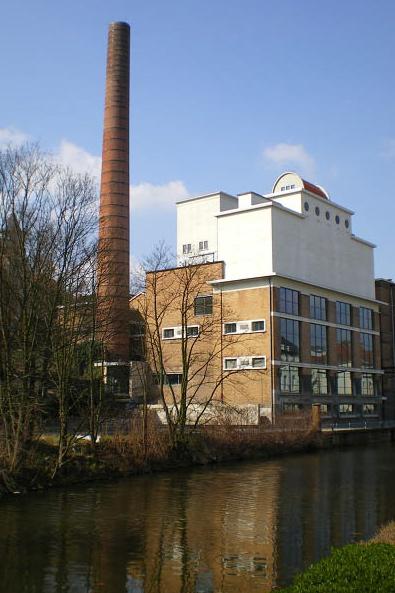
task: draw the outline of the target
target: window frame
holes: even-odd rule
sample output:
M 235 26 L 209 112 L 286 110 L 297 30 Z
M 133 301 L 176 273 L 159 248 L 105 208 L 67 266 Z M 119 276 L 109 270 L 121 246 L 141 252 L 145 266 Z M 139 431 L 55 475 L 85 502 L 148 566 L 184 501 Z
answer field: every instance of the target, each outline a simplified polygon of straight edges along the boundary
M 212 315 L 213 313 L 213 294 L 198 294 L 194 299 L 194 314 L 196 317 L 199 316 L 203 316 Z M 210 299 L 210 304 L 208 308 L 206 302 L 205 300 L 202 308 L 202 312 L 198 312 L 198 306 L 197 301 L 200 299 Z
M 310 319 L 321 321 L 327 321 L 327 298 L 321 296 L 310 294 L 309 304 L 310 306 Z M 320 311 L 320 314 L 317 316 L 315 311 Z M 316 302 L 318 299 L 319 305 L 317 306 Z M 323 310 L 323 316 L 321 315 Z M 323 303 L 323 308 L 321 307 Z
M 248 355 L 242 356 L 244 355 L 228 357 L 223 357 L 223 371 L 232 370 L 266 370 L 267 368 L 267 360 L 266 355 L 262 354 L 263 355 Z M 257 359 L 263 359 L 264 363 L 263 366 L 253 366 L 253 361 Z M 226 366 L 228 360 L 236 360 L 236 367 L 228 368 Z M 241 360 L 248 360 L 248 364 L 241 364 Z
M 266 333 L 266 319 L 253 319 L 255 320 L 228 321 L 223 323 L 223 327 L 222 330 L 224 335 L 234 335 L 250 333 L 256 334 L 259 333 Z M 263 323 L 264 329 L 254 330 L 252 328 L 253 323 Z M 228 332 L 226 330 L 226 325 L 236 325 L 236 331 Z M 241 329 L 239 326 L 248 324 L 248 329 Z
M 162 334 L 161 339 L 165 341 L 178 340 L 182 339 L 183 330 L 182 326 L 171 326 L 162 328 Z M 185 338 L 196 338 L 200 336 L 200 325 L 196 324 L 186 325 Z M 195 335 L 188 335 L 188 328 L 198 328 L 197 331 L 198 333 Z M 173 336 L 165 337 L 165 332 L 173 329 Z
M 336 301 L 336 322 L 338 325 L 351 326 L 351 304 L 341 301 Z
M 280 287 L 279 291 L 279 312 L 295 316 L 299 316 L 299 298 L 300 292 L 294 289 L 289 288 L 285 287 Z
M 300 367 L 290 364 L 286 365 L 280 365 L 279 370 L 279 389 L 281 394 L 286 394 L 297 395 L 301 393 L 301 376 Z M 297 389 L 291 389 L 293 383 L 291 380 L 291 368 L 294 373 L 296 369 L 297 383 Z M 282 372 L 287 371 L 288 377 L 287 384 L 289 388 L 287 389 L 283 388 L 284 383 L 282 373 Z
M 300 362 L 300 322 L 296 320 L 285 318 L 280 318 L 280 358 L 282 362 Z M 289 354 L 289 350 L 287 353 L 285 346 L 283 349 L 283 338 L 287 342 L 296 346 L 295 354 Z M 295 329 L 290 332 L 288 334 L 288 327 L 292 327 Z M 286 329 L 285 334 L 283 334 L 283 325 Z M 288 340 L 292 337 L 294 341 Z M 294 330 L 297 328 L 297 331 Z

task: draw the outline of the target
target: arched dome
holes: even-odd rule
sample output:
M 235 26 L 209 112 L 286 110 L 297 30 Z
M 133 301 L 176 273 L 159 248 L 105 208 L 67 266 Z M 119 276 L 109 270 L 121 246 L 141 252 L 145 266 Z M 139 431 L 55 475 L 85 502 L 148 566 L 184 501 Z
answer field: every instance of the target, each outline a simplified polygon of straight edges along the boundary
M 293 172 L 285 172 L 278 177 L 275 182 L 273 186 L 272 193 L 276 193 L 286 191 L 290 191 L 296 189 L 305 189 L 305 190 L 315 194 L 320 197 L 326 199 L 330 199 L 325 189 L 320 186 L 314 184 L 301 178 L 297 173 Z

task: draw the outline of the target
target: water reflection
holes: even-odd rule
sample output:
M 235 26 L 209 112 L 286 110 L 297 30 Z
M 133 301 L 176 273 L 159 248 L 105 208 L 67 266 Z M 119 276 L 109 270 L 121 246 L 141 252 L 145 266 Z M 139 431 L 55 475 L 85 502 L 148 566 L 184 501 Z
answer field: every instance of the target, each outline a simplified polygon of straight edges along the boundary
M 288 582 L 293 573 L 328 552 L 330 546 L 370 536 L 379 524 L 395 517 L 395 478 L 393 470 L 393 446 L 326 452 L 261 463 L 253 463 L 136 478 L 114 484 L 106 484 L 36 495 L 5 501 L 0 506 L 0 592 L 17 593 L 193 593 L 270 591 L 274 585 Z

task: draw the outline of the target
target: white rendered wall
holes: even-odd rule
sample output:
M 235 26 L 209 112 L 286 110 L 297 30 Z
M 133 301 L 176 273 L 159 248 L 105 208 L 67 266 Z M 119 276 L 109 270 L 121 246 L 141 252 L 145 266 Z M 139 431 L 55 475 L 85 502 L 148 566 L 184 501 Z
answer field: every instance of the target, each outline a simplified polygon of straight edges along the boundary
M 273 240 L 273 267 L 275 273 L 294 277 L 311 283 L 328 287 L 332 289 L 355 294 L 368 298 L 375 299 L 374 280 L 373 248 L 368 245 L 353 238 L 350 231 L 345 228 L 344 222 L 345 218 L 350 218 L 343 211 L 331 207 L 331 202 L 323 209 L 323 201 L 309 198 L 310 207 L 306 217 L 301 218 L 278 208 L 272 208 Z M 338 226 L 335 221 L 335 212 L 341 213 L 341 220 Z M 320 206 L 320 216 L 315 215 L 315 204 Z M 327 209 L 332 213 L 328 222 L 325 217 L 325 213 Z
M 272 273 L 272 255 L 271 206 L 247 209 L 233 214 L 228 214 L 218 217 L 218 258 L 225 261 L 225 279 L 248 278 L 267 275 Z

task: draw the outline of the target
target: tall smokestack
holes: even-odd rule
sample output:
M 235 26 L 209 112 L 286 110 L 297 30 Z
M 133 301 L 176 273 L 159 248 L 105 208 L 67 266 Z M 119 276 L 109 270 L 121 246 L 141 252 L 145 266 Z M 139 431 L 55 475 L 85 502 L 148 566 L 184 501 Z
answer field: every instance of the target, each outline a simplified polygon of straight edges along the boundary
M 99 284 L 98 288 L 99 306 L 99 321 L 104 324 L 103 337 L 107 360 L 127 362 L 129 358 L 129 265 L 130 256 L 129 233 L 129 95 L 130 73 L 130 26 L 123 22 L 116 22 L 109 25 L 108 39 L 105 104 L 100 197 L 99 230 Z

